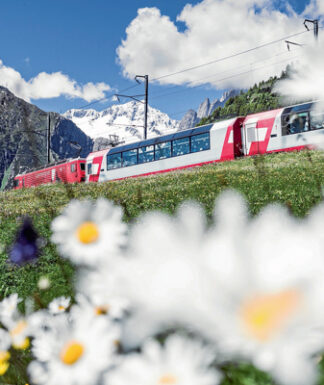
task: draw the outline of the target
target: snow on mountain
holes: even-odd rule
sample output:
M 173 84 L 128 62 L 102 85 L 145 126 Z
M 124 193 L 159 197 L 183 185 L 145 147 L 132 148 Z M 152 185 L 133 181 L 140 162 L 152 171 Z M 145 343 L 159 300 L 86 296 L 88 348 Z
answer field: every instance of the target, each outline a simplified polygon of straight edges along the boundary
M 125 141 L 127 142 L 143 138 L 144 110 L 144 104 L 132 101 L 124 104 L 114 105 L 100 112 L 92 109 L 84 110 L 71 109 L 63 114 L 64 117 L 71 120 L 87 135 L 93 139 L 100 138 L 110 138 L 115 135 L 119 136 L 119 141 Z M 163 113 L 155 108 L 148 107 L 148 127 L 147 138 L 178 130 L 179 126 L 179 122 L 175 120 L 170 119 L 167 114 Z

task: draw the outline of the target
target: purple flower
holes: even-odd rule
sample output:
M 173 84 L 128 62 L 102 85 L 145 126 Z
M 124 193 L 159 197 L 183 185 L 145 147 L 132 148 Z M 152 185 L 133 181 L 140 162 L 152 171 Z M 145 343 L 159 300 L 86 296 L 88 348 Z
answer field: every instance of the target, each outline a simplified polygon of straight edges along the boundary
M 10 262 L 18 265 L 22 265 L 29 262 L 33 261 L 37 259 L 39 255 L 38 240 L 38 235 L 34 229 L 31 222 L 30 218 L 26 217 L 22 225 L 17 234 L 16 240 L 11 249 L 9 255 Z

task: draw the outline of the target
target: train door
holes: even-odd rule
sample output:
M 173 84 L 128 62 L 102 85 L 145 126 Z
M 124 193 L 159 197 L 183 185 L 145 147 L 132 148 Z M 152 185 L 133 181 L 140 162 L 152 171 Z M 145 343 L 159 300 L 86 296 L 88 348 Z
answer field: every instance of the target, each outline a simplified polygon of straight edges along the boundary
M 89 182 L 98 182 L 100 173 L 103 157 L 102 155 L 100 156 L 95 157 L 87 163 L 87 171 L 89 178 Z
M 258 139 L 257 140 L 258 135 L 257 130 L 257 121 L 249 121 L 242 125 L 243 151 L 244 155 L 252 155 L 250 152 L 252 143 L 256 142 Z

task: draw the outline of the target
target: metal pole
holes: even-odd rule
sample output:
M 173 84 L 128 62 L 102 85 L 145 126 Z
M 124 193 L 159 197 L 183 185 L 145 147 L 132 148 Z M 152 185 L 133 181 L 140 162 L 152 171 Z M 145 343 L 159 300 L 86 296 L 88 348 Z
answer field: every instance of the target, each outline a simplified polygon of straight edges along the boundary
M 315 39 L 317 42 L 318 38 L 318 30 L 319 32 L 318 20 L 316 20 L 318 19 L 314 20 L 314 33 Z
M 148 75 L 145 75 L 145 110 L 144 127 L 144 138 L 146 141 L 147 137 L 147 124 L 148 106 Z
M 47 164 L 51 163 L 50 162 L 50 133 L 51 135 L 50 128 L 50 111 L 48 114 L 48 120 L 47 124 L 48 122 L 47 131 Z

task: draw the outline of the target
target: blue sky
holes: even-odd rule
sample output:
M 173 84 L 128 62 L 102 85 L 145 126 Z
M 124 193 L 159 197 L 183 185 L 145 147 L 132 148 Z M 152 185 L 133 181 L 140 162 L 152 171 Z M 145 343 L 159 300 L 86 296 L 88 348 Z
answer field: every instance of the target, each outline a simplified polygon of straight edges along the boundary
M 138 8 L 157 7 L 162 15 L 168 16 L 178 29 L 179 37 L 184 37 L 188 26 L 183 22 L 177 22 L 176 18 L 189 0 L 121 0 L 117 1 L 101 0 L 0 0 L 0 58 L 5 66 L 15 70 L 27 81 L 38 76 L 42 72 L 50 73 L 61 72 L 80 85 L 103 82 L 114 90 L 105 94 L 109 95 L 115 90 L 121 90 L 135 83 L 123 75 L 124 67 L 118 64 L 116 50 L 122 40 L 127 38 L 126 29 L 137 16 Z M 190 108 L 197 108 L 200 102 L 206 97 L 213 99 L 222 93 L 221 86 L 216 89 L 210 83 L 193 89 L 186 87 L 180 82 L 177 87 L 167 90 L 175 84 L 150 85 L 150 104 L 178 119 Z M 63 112 L 68 109 L 87 105 L 89 101 L 69 95 L 71 97 L 30 98 L 29 100 L 44 110 Z M 154 38 L 158 42 L 163 33 L 155 35 L 155 28 L 149 28 L 145 31 L 138 34 L 139 43 L 143 35 L 146 39 L 139 47 L 138 55 L 141 56 L 140 51 L 146 51 L 143 47 L 147 44 L 154 48 Z M 189 66 L 207 61 L 214 56 L 210 52 L 205 58 L 201 53 L 198 59 L 192 56 L 184 62 L 177 63 L 174 57 L 169 60 L 174 60 L 174 69 L 180 70 Z M 289 0 L 291 5 L 298 14 L 305 8 L 306 1 Z M 132 67 L 138 68 L 138 74 L 144 75 L 146 69 L 140 64 L 136 67 L 136 57 Z M 110 102 L 93 104 L 93 108 L 102 109 L 108 106 Z M 136 33 L 125 50 L 132 50 L 136 41 Z M 286 12 L 282 2 L 275 2 L 273 7 Z M 238 43 L 232 50 L 239 52 L 242 47 Z M 184 91 L 164 97 L 160 96 L 175 91 Z M 129 92 L 141 93 L 141 86 Z M 191 1 L 192 6 L 198 5 L 202 1 Z M 159 74 L 164 73 L 163 69 L 172 68 L 167 66 L 160 69 Z M 171 40 L 169 46 L 170 52 L 174 50 Z M 215 59 L 221 55 L 218 50 L 214 55 Z M 274 30 L 273 38 L 279 37 Z M 251 41 L 248 45 L 255 46 L 255 42 Z M 169 58 L 163 52 L 165 61 Z M 151 40 L 145 36 L 152 35 Z M 228 15 L 229 21 L 232 15 Z

